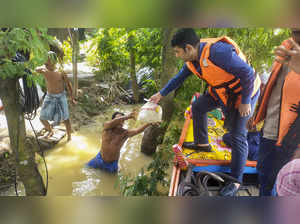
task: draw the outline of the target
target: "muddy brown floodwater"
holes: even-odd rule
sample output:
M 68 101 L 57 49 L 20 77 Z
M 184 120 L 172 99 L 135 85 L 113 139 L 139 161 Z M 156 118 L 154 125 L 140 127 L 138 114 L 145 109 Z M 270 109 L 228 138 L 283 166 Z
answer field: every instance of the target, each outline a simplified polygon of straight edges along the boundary
M 72 141 L 66 143 L 66 137 L 54 148 L 50 150 L 46 153 L 46 160 L 48 168 L 49 177 L 48 196 L 117 196 L 121 194 L 117 183 L 118 179 L 118 175 L 109 174 L 103 171 L 85 167 L 85 164 L 97 154 L 101 146 L 101 137 L 102 125 L 106 120 L 111 118 L 111 114 L 115 111 L 119 111 L 125 113 L 129 113 L 135 108 L 140 108 L 140 105 L 119 105 L 106 110 L 104 114 L 97 116 L 93 118 L 94 122 L 87 126 L 82 127 L 72 135 Z M 121 150 L 119 164 L 119 169 L 124 174 L 131 174 L 131 176 L 137 175 L 141 168 L 148 165 L 153 158 L 147 156 L 140 152 L 140 146 L 143 134 L 140 134 L 126 141 Z M 137 126 L 135 121 L 129 120 L 125 122 L 124 128 L 133 128 Z M 43 176 L 46 177 L 44 165 L 41 161 L 39 168 Z M 3 195 L 15 195 L 13 186 Z M 21 195 L 24 195 L 24 189 L 20 183 L 18 190 Z

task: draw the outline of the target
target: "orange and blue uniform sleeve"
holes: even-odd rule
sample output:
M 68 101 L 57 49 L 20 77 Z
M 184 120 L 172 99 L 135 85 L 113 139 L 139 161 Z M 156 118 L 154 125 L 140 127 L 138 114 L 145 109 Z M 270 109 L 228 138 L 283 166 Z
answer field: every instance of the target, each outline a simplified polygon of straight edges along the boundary
M 242 88 L 241 92 L 242 98 L 242 103 L 246 104 L 250 103 L 251 97 L 254 87 L 254 83 L 255 77 L 253 68 L 250 66 L 238 56 L 233 46 L 230 44 L 223 42 L 217 42 L 211 46 L 209 59 L 216 65 L 227 72 L 235 76 L 240 79 L 240 81 Z M 171 79 L 169 81 L 165 86 L 160 92 L 162 96 L 165 96 L 172 91 L 176 89 L 181 86 L 184 81 L 191 73 L 191 72 L 185 64 L 177 75 Z M 197 62 L 193 62 L 199 74 L 202 74 L 201 68 L 199 64 L 199 60 L 200 56 L 199 57 Z M 201 55 L 203 47 L 204 47 L 205 43 L 201 43 L 199 49 L 199 56 Z
M 185 63 L 179 72 L 178 72 L 176 76 L 169 80 L 169 81 L 165 86 L 160 92 L 161 95 L 164 96 L 168 95 L 170 92 L 176 89 L 181 86 L 184 81 L 188 76 L 192 74 L 191 72 L 186 65 Z

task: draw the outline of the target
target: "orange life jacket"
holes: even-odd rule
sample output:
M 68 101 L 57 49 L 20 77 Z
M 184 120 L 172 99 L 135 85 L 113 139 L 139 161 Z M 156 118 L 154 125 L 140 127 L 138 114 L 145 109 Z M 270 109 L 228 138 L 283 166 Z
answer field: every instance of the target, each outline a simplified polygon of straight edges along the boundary
M 279 127 L 277 145 L 280 146 L 283 139 L 288 132 L 290 125 L 294 122 L 297 117 L 297 113 L 290 110 L 291 106 L 294 104 L 298 104 L 300 100 L 300 74 L 295 73 L 294 71 L 290 71 L 285 78 L 284 83 L 282 89 L 281 101 L 280 112 Z M 262 98 L 261 102 L 259 105 L 254 121 L 254 125 L 265 119 L 268 104 L 272 91 L 273 87 L 276 82 L 280 69 L 281 71 L 282 64 L 276 61 L 275 61 L 273 65 L 271 75 L 265 88 Z M 286 49 L 290 49 L 293 47 L 287 39 L 282 44 Z
M 210 52 L 210 47 L 215 43 L 221 41 L 226 42 L 232 45 L 235 49 L 238 55 L 242 60 L 247 61 L 244 55 L 239 48 L 235 42 L 228 37 L 225 36 L 217 38 L 213 38 L 201 39 L 200 43 L 201 42 L 206 44 L 203 48 L 199 63 L 202 71 L 202 75 L 198 73 L 197 69 L 195 67 L 192 62 L 185 62 L 190 71 L 200 78 L 204 80 L 208 83 L 208 91 L 211 96 L 215 99 L 221 100 L 224 105 L 227 106 L 228 100 L 228 90 L 232 91 L 238 95 L 235 105 L 236 109 L 241 102 L 241 92 L 242 88 L 240 83 L 240 79 L 222 69 L 209 60 Z M 259 89 L 261 82 L 260 77 L 257 75 L 255 79 L 254 88 L 252 95 L 253 97 Z

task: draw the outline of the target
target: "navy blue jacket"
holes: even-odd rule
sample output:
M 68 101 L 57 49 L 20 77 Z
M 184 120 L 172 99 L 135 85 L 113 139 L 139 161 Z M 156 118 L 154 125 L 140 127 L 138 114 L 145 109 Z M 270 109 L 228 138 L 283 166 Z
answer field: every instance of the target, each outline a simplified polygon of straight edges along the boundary
M 211 46 L 209 59 L 216 65 L 224 70 L 240 79 L 240 81 L 242 88 L 241 94 L 242 96 L 242 104 L 249 104 L 251 99 L 252 91 L 253 93 L 254 83 L 255 77 L 253 68 L 241 59 L 237 54 L 234 48 L 231 44 L 224 42 L 219 41 Z M 170 80 L 160 92 L 162 96 L 166 96 L 172 91 L 176 89 L 181 86 L 184 81 L 192 72 L 188 68 L 185 63 L 179 72 L 179 73 Z M 199 62 L 202 51 L 206 43 L 200 43 L 198 61 L 192 61 L 199 74 L 203 74 L 202 73 Z

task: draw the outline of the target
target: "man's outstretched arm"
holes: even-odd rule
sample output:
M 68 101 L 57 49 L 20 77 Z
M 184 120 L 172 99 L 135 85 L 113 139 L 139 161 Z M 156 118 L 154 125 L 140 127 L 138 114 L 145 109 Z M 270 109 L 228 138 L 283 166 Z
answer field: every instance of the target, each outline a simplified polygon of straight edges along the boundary
M 43 68 L 36 68 L 35 71 L 36 72 L 40 74 L 43 74 L 43 76 L 46 72 L 47 71 Z
M 117 126 L 124 121 L 130 119 L 135 119 L 136 117 L 136 112 L 134 111 L 132 112 L 128 115 L 122 116 L 114 119 L 110 121 L 104 123 L 104 129 L 109 129 L 113 128 Z
M 142 132 L 148 127 L 151 125 L 155 125 L 158 123 L 148 123 L 136 129 L 128 130 L 128 137 L 132 137 Z
M 158 103 L 161 99 L 162 97 L 167 95 L 172 91 L 176 89 L 180 86 L 181 86 L 184 81 L 191 73 L 186 64 L 185 64 L 176 76 L 169 80 L 169 81 L 162 90 L 161 90 L 152 96 L 150 97 L 150 101 L 156 103 Z

